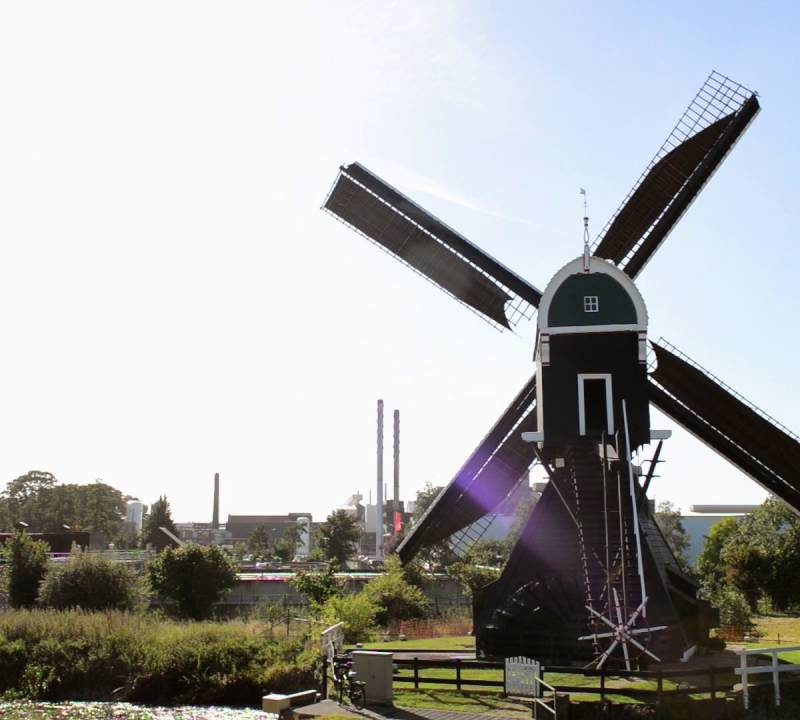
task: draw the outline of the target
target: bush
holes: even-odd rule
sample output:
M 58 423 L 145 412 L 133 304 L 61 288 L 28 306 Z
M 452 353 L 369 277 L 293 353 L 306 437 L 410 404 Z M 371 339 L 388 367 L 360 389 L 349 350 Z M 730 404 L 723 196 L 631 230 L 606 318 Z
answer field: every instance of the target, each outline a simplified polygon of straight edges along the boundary
M 19 532 L 7 541 L 3 549 L 3 554 L 9 564 L 8 577 L 8 586 L 9 604 L 14 608 L 32 607 L 35 602 L 38 594 L 40 584 L 45 575 L 47 567 L 49 547 L 46 542 L 34 540 L 30 535 L 23 532 Z
M 316 655 L 304 652 L 298 642 L 270 642 L 243 623 L 188 623 L 117 612 L 95 613 L 76 611 L 31 610 L 0 613 L 0 693 L 15 692 L 32 699 L 51 700 L 125 700 L 157 704 L 176 704 L 256 705 L 265 691 L 287 692 L 314 687 Z
M 237 566 L 217 545 L 201 546 L 191 544 L 175 549 L 169 547 L 147 566 L 151 587 L 163 597 L 176 600 L 180 617 L 202 620 L 210 616 L 214 604 L 219 600 L 221 595 L 235 585 L 236 581 Z
M 78 550 L 73 552 L 67 564 L 60 566 L 54 566 L 49 569 L 40 587 L 39 596 L 39 604 L 56 609 L 81 608 L 88 610 L 133 610 L 146 602 L 146 593 L 142 581 L 131 568 L 123 564 L 105 559 L 100 556 Z
M 752 625 L 750 604 L 742 592 L 731 586 L 727 586 L 718 591 L 712 599 L 713 604 L 720 609 L 720 625 L 742 629 L 748 628 Z
M 425 616 L 429 608 L 429 601 L 421 590 L 408 582 L 405 577 L 399 559 L 391 557 L 387 560 L 385 573 L 370 581 L 362 592 L 379 609 L 375 619 L 377 623 L 384 626 L 390 623 L 398 623 L 403 620 L 408 620 Z
M 341 583 L 335 576 L 335 570 L 334 563 L 329 563 L 327 570 L 323 572 L 308 572 L 300 570 L 290 582 L 293 587 L 308 598 L 312 605 L 319 609 L 332 597 L 341 594 Z
M 475 565 L 464 561 L 453 563 L 448 570 L 448 574 L 458 580 L 461 584 L 466 594 L 471 597 L 477 591 L 500 578 L 501 570 L 497 568 Z
M 330 626 L 340 622 L 344 622 L 344 642 L 351 643 L 368 641 L 372 636 L 375 630 L 376 618 L 380 610 L 363 592 L 358 594 L 331 597 L 325 604 L 322 610 L 322 621 Z

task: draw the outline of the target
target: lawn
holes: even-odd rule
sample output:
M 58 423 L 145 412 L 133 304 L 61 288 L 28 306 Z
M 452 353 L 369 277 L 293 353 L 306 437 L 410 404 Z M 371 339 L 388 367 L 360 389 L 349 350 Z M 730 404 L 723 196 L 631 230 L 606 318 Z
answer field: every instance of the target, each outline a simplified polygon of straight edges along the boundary
M 406 646 L 412 650 L 447 651 L 469 653 L 469 652 L 475 653 L 475 640 L 473 636 L 454 636 L 450 637 L 445 637 L 426 639 L 418 639 L 403 641 L 396 641 L 366 643 L 363 645 L 364 649 L 372 649 L 377 650 L 390 648 L 399 650 Z
M 791 645 L 800 645 L 800 617 L 775 616 L 758 616 L 754 619 L 758 636 L 758 643 L 765 646 L 774 646 L 782 644 Z

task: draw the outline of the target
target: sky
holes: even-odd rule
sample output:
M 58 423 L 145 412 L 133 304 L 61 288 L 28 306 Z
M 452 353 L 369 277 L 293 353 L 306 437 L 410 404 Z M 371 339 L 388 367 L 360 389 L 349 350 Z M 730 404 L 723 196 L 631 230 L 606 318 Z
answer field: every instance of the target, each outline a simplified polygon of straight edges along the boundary
M 390 412 L 401 409 L 401 495 L 408 500 L 426 483 L 445 484 L 531 374 L 534 325 L 502 334 L 319 209 L 341 164 L 358 160 L 540 288 L 582 248 L 580 186 L 587 189 L 593 235 L 603 227 L 713 68 L 760 93 L 762 112 L 637 281 L 648 307 L 651 337 L 663 336 L 795 431 L 800 431 L 798 392 L 798 182 L 797 7 L 791 3 L 742 3 L 326 2 L 33 2 L 0 4 L 0 334 L 0 484 L 32 469 L 52 471 L 61 483 L 106 482 L 147 503 L 166 493 L 178 521 L 210 521 L 214 472 L 221 473 L 221 515 L 312 512 L 317 520 L 358 490 L 366 495 L 375 482 L 375 402 L 386 401 L 388 448 Z M 760 502 L 763 490 L 656 412 L 652 427 L 674 429 L 650 495 L 676 504 Z

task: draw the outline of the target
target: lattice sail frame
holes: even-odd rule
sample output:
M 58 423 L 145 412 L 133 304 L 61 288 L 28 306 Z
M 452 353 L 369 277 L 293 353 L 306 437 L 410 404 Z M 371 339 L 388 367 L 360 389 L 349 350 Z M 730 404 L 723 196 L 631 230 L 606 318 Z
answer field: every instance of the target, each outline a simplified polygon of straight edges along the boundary
M 733 388 L 719 377 L 698 363 L 662 336 L 658 339 L 658 344 L 664 347 L 676 355 L 711 379 L 765 420 L 774 425 L 798 442 L 800 442 L 800 436 Z M 657 360 L 654 352 L 648 347 L 648 369 L 651 373 L 657 366 Z
M 724 117 L 740 110 L 746 101 L 757 93 L 713 70 L 694 98 L 632 188 L 590 246 L 591 252 L 594 253 L 610 228 L 657 163 L 687 140 Z M 647 230 L 620 261 L 619 266 L 624 268 L 645 241 L 672 204 L 669 202 L 649 226 Z M 691 201 L 683 212 L 690 206 Z
M 328 208 L 328 202 L 337 184 L 339 176 L 343 176 L 377 200 L 383 205 L 432 239 L 442 247 L 467 264 L 507 294 L 511 299 L 505 303 L 505 314 L 511 330 L 522 320 L 529 321 L 535 316 L 537 308 L 472 261 L 442 241 L 435 235 L 359 181 L 342 166 L 325 198 L 321 209 L 341 223 L 420 276 L 499 331 L 502 332 L 507 328 L 469 305 L 408 262 L 395 254 L 388 248 Z M 442 221 L 428 213 L 444 226 Z M 460 234 L 447 226 L 455 234 Z

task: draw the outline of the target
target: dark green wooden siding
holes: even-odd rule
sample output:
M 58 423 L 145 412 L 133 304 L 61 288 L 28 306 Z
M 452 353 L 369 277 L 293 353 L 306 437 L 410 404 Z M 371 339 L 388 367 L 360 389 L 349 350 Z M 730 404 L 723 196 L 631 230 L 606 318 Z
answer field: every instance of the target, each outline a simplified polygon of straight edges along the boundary
M 637 325 L 636 311 L 634 304 L 626 289 L 612 277 L 603 273 L 580 273 L 569 276 L 556 290 L 550 306 L 547 320 L 550 327 L 561 326 L 580 326 L 626 324 Z M 599 312 L 584 312 L 584 296 L 597 296 L 599 300 Z

